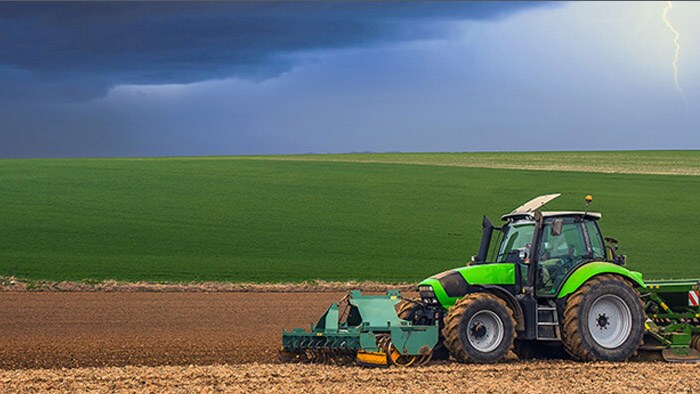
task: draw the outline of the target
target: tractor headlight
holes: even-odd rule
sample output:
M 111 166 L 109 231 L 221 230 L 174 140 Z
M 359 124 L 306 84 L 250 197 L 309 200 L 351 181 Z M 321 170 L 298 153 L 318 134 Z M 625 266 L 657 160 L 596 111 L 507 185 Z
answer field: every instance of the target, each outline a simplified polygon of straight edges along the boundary
M 433 286 L 426 285 L 424 286 L 419 286 L 419 292 L 421 300 L 425 303 L 437 303 L 437 302 L 434 291 L 432 287 Z

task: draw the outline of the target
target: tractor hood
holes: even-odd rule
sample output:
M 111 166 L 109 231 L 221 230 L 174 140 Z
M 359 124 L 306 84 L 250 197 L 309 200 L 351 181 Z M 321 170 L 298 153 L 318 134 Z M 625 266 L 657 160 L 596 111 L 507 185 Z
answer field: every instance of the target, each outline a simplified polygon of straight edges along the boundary
M 504 287 L 515 285 L 515 268 L 513 263 L 493 263 L 491 264 L 480 264 L 463 267 L 442 272 L 427 279 L 419 283 L 419 291 L 423 300 L 429 299 L 433 299 L 440 303 L 443 307 L 447 308 L 453 305 L 459 298 L 480 288 L 481 285 L 498 285 Z

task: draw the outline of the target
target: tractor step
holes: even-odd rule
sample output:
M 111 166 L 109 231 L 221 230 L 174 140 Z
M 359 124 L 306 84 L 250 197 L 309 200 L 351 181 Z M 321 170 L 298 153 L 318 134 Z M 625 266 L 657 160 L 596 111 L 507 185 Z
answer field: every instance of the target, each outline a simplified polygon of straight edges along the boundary
M 546 341 L 556 341 L 561 340 L 561 334 L 556 306 L 552 301 L 548 301 L 548 305 L 537 305 L 537 318 L 536 322 L 537 326 L 537 340 Z

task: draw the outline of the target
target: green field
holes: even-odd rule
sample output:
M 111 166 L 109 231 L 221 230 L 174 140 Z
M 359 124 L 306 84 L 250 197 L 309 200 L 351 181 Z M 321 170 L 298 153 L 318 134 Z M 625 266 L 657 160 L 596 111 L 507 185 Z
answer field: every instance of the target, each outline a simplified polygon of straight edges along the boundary
M 352 280 L 415 281 L 437 272 L 463 264 L 477 249 L 483 212 L 495 219 L 533 196 L 560 191 L 564 196 L 550 204 L 549 209 L 582 209 L 584 194 L 594 194 L 593 210 L 604 212 L 601 226 L 606 234 L 620 239 L 631 266 L 654 278 L 700 277 L 700 244 L 696 239 L 700 222 L 700 177 L 687 175 L 653 175 L 476 168 L 448 162 L 467 161 L 470 154 L 414 154 L 441 165 L 412 164 L 416 157 L 398 155 L 349 155 L 348 161 L 391 161 L 403 164 L 324 161 L 322 155 L 254 158 L 242 157 L 137 159 L 36 159 L 0 161 L 2 228 L 0 238 L 0 275 L 34 279 L 66 280 L 97 279 L 176 281 L 292 282 L 316 279 L 340 281 Z M 607 153 L 607 168 L 631 168 L 634 160 L 663 168 L 669 173 L 692 173 L 700 168 L 700 151 L 686 152 L 593 152 L 592 157 L 566 161 L 567 153 L 560 154 L 561 166 L 600 162 Z M 509 157 L 511 162 L 544 156 L 548 162 L 556 162 L 556 154 L 500 154 L 479 154 L 482 161 L 497 161 L 493 157 Z

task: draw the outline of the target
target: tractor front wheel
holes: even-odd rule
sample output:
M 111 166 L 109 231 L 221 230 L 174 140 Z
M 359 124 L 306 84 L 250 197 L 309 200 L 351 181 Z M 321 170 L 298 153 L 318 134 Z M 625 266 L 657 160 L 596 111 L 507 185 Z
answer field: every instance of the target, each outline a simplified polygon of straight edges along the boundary
M 443 330 L 444 342 L 452 357 L 461 362 L 493 363 L 502 360 L 513 347 L 515 336 L 515 322 L 512 311 L 503 300 L 493 294 L 485 293 L 476 293 L 467 295 L 458 301 L 448 312 Z
M 568 298 L 563 315 L 563 341 L 567 352 L 575 358 L 584 361 L 625 361 L 636 354 L 643 338 L 645 313 L 639 294 L 630 283 L 618 276 L 612 275 L 600 275 L 589 280 Z

